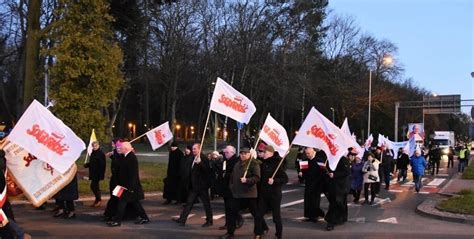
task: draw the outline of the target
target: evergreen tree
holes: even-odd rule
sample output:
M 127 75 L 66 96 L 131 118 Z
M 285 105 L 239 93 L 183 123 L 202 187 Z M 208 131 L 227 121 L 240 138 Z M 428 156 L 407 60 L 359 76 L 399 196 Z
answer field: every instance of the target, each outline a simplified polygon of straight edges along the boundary
M 77 133 L 82 139 L 87 139 L 93 127 L 95 128 L 98 138 L 104 140 L 107 130 L 108 119 L 104 114 L 104 109 L 117 99 L 117 95 L 124 82 L 121 70 L 122 58 L 122 51 L 115 41 L 111 27 L 112 17 L 108 14 L 109 6 L 106 0 L 60 0 L 55 13 L 58 20 L 49 26 L 46 30 L 48 40 L 53 42 L 51 48 L 45 50 L 42 54 L 53 57 L 53 62 L 50 68 L 50 98 L 57 102 L 52 111 Z

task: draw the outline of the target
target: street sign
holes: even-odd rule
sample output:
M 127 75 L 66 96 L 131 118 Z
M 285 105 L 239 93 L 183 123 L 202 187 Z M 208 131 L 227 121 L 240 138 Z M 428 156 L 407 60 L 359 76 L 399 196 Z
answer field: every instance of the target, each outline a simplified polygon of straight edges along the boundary
M 244 123 L 237 122 L 237 129 L 241 130 L 244 126 Z
M 429 95 L 423 97 L 423 114 L 444 114 L 461 113 L 461 95 L 441 95 L 433 96 Z

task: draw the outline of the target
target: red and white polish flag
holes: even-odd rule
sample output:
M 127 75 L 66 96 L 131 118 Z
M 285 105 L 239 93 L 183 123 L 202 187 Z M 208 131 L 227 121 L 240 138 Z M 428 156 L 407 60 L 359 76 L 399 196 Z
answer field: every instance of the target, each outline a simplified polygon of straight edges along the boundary
M 221 78 L 217 78 L 217 79 L 210 105 L 211 110 L 220 114 L 225 115 L 241 123 L 248 124 L 252 115 L 256 112 L 256 108 L 253 102 L 244 95 L 235 89 L 223 80 Z
M 167 121 L 159 126 L 147 132 L 146 135 L 148 139 L 153 150 L 155 150 L 159 148 L 165 144 L 173 138 L 173 135 L 171 131 L 169 126 L 169 122 Z
M 10 141 L 20 146 L 41 160 L 47 163 L 57 170 L 62 173 L 66 172 L 79 157 L 81 153 L 86 147 L 85 143 L 67 126 L 61 120 L 56 117 L 47 109 L 37 101 L 33 101 L 24 113 L 8 137 Z
M 121 198 L 122 195 L 125 190 L 127 190 L 126 188 L 119 185 L 118 184 L 112 192 L 112 195 L 117 197 L 120 198 Z
M 308 169 L 309 165 L 308 166 L 308 161 L 301 161 L 299 162 L 300 170 L 304 170 Z
M 284 127 L 277 122 L 274 118 L 272 118 L 270 114 L 268 114 L 259 136 L 261 140 L 270 145 L 278 152 L 281 157 L 284 157 L 287 153 L 289 149 L 289 145 L 290 145 L 287 133 Z

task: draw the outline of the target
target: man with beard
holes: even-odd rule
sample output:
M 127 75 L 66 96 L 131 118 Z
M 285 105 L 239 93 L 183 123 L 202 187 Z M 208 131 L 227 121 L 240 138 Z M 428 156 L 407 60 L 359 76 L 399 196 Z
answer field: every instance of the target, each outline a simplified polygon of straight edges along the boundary
M 178 144 L 176 142 L 172 142 L 170 147 L 169 158 L 167 172 L 167 176 L 164 180 L 163 198 L 167 200 L 163 204 L 170 204 L 174 200 L 176 200 L 176 204 L 178 204 L 178 192 L 180 181 L 180 165 L 183 158 L 183 152 L 178 148 Z
M 219 230 L 223 230 L 227 229 L 227 225 L 230 225 L 231 203 L 233 199 L 232 193 L 229 187 L 229 181 L 235 165 L 239 160 L 235 147 L 231 145 L 227 145 L 223 150 L 224 156 L 224 160 L 222 164 L 222 168 L 218 172 L 217 186 L 218 194 L 222 196 L 224 200 L 225 213 L 226 215 L 225 220 L 225 225 L 220 227 L 219 226 Z M 243 224 L 243 218 L 240 213 L 237 213 L 236 224 L 236 229 L 240 228 Z
M 199 197 L 204 207 L 206 214 L 206 221 L 201 227 L 208 227 L 213 225 L 213 220 L 212 211 L 210 203 L 209 193 L 210 183 L 210 171 L 209 162 L 206 156 L 201 153 L 201 144 L 195 143 L 192 147 L 192 153 L 194 157 L 194 160 L 191 167 L 191 190 L 189 193 L 186 204 L 179 218 L 172 220 L 176 222 L 181 226 L 184 226 L 196 199 Z
M 260 166 L 261 174 L 261 179 L 259 183 L 259 191 L 258 206 L 256 232 L 256 238 L 263 238 L 265 229 L 268 230 L 265 221 L 264 216 L 269 208 L 271 211 L 276 230 L 275 238 L 281 239 L 283 234 L 282 233 L 283 228 L 280 209 L 282 196 L 282 186 L 288 182 L 288 178 L 285 166 L 282 164 L 275 175 L 275 177 L 272 177 L 282 159 L 271 145 L 266 145 L 264 152 L 263 161 Z

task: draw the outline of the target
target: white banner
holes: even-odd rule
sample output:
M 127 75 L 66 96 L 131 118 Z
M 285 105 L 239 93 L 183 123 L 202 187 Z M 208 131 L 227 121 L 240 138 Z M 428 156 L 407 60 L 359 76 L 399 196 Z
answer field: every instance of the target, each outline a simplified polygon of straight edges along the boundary
M 213 94 L 210 106 L 210 109 L 217 113 L 225 115 L 239 122 L 248 124 L 252 115 L 256 112 L 256 108 L 252 101 L 228 84 L 223 80 L 221 78 L 217 78 L 216 85 Z
M 353 139 L 351 136 L 347 135 L 342 131 L 313 107 L 312 107 L 308 115 L 299 130 L 293 141 L 293 144 L 316 148 L 323 150 L 327 156 L 330 169 L 334 171 L 341 157 L 346 155 L 349 147 L 357 148 L 360 147 Z M 361 154 L 364 152 L 358 152 Z
M 169 122 L 167 121 L 159 126 L 147 132 L 146 135 L 149 140 L 151 146 L 153 150 L 155 150 L 163 145 L 173 138 L 173 136 L 169 126 Z
M 373 142 L 373 136 L 374 135 L 370 134 L 365 143 L 364 146 L 366 150 L 370 150 L 370 148 Z
M 33 101 L 24 113 L 8 137 L 8 140 L 22 147 L 29 152 L 34 155 L 39 159 L 47 163 L 57 170 L 62 173 L 66 172 L 74 163 L 79 157 L 81 153 L 86 147 L 84 142 L 67 126 L 36 100 Z
M 278 152 L 281 157 L 285 156 L 289 149 L 289 141 L 287 133 L 284 127 L 277 122 L 274 118 L 272 118 L 270 114 L 268 114 L 259 136 L 261 140 L 270 145 Z
M 4 150 L 9 173 L 18 187 L 22 190 L 27 199 L 36 207 L 38 207 L 53 196 L 71 181 L 76 175 L 77 168 L 75 163 L 63 174 L 54 169 L 45 162 L 39 160 L 34 156 L 30 154 L 24 149 L 18 145 L 6 140 L 2 142 L 0 142 L 0 147 Z

